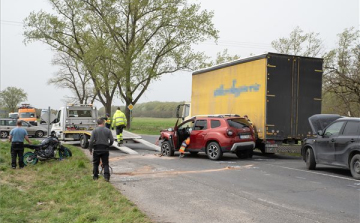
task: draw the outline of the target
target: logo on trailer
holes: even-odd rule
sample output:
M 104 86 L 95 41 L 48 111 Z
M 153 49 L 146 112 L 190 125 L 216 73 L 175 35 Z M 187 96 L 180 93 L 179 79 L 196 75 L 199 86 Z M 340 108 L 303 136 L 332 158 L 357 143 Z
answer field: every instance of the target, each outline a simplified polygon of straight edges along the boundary
M 247 86 L 247 85 L 240 86 L 236 87 L 236 82 L 238 82 L 234 79 L 232 82 L 232 87 L 227 89 L 224 89 L 224 85 L 220 85 L 220 87 L 214 90 L 214 97 L 221 96 L 223 96 L 227 94 L 232 94 L 236 97 L 240 96 L 241 93 L 248 92 L 258 92 L 260 88 L 260 84 L 255 83 L 255 84 Z

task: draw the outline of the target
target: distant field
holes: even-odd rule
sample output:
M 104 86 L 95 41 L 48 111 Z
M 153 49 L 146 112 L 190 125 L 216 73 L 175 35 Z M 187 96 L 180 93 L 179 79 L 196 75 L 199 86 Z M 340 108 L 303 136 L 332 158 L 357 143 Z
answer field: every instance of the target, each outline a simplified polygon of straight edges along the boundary
M 165 129 L 167 129 L 171 127 L 173 128 L 175 124 L 177 119 L 175 118 L 152 118 L 134 117 L 132 120 L 131 125 L 131 129 L 128 131 L 139 134 L 156 135 L 160 135 L 160 130 Z

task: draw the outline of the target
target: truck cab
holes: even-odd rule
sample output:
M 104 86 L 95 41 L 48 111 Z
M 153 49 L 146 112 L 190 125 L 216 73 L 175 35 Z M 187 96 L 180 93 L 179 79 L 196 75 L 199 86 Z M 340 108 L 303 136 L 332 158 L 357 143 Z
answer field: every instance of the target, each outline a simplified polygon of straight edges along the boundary
M 22 120 L 28 122 L 32 125 L 38 126 L 37 125 L 37 119 L 36 112 L 35 108 L 30 106 L 30 104 L 22 104 L 20 108 L 19 106 L 18 113 L 19 120 Z
M 75 141 L 79 140 L 82 147 L 85 148 L 88 146 L 88 140 L 91 134 L 91 131 L 97 127 L 96 121 L 98 117 L 98 115 L 96 107 L 92 105 L 82 105 L 70 104 L 65 107 L 61 107 L 57 112 L 56 117 L 54 121 L 51 129 L 51 133 L 55 133 L 60 140 Z

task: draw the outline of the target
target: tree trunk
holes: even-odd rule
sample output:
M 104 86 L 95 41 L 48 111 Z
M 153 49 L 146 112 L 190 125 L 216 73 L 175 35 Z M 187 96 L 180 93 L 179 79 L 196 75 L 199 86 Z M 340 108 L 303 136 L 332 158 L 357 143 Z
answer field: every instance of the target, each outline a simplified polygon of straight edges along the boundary
M 127 129 L 130 129 L 131 127 L 131 119 L 130 112 L 131 112 L 128 107 L 129 106 L 130 102 L 129 104 L 127 103 L 126 102 L 125 114 L 127 121 Z

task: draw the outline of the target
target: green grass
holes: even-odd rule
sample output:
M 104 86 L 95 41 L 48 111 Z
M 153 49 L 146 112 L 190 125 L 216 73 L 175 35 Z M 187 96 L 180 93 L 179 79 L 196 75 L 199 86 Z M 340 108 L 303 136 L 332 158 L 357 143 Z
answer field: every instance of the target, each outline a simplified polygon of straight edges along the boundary
M 27 166 L 22 169 L 11 169 L 11 165 L 10 144 L 6 142 L 0 142 L 0 212 L 0 222 L 92 222 L 151 222 L 136 206 L 129 201 L 117 190 L 111 184 L 106 182 L 101 178 L 97 181 L 93 181 L 92 176 L 92 165 L 90 161 L 80 149 L 71 146 L 67 146 L 73 152 L 73 157 L 60 161 L 55 160 L 40 162 L 33 166 Z
M 175 118 L 152 118 L 134 117 L 132 120 L 131 125 L 131 129 L 128 131 L 130 131 L 137 134 L 160 135 L 160 130 L 171 128 L 169 127 L 174 128 L 177 119 Z

